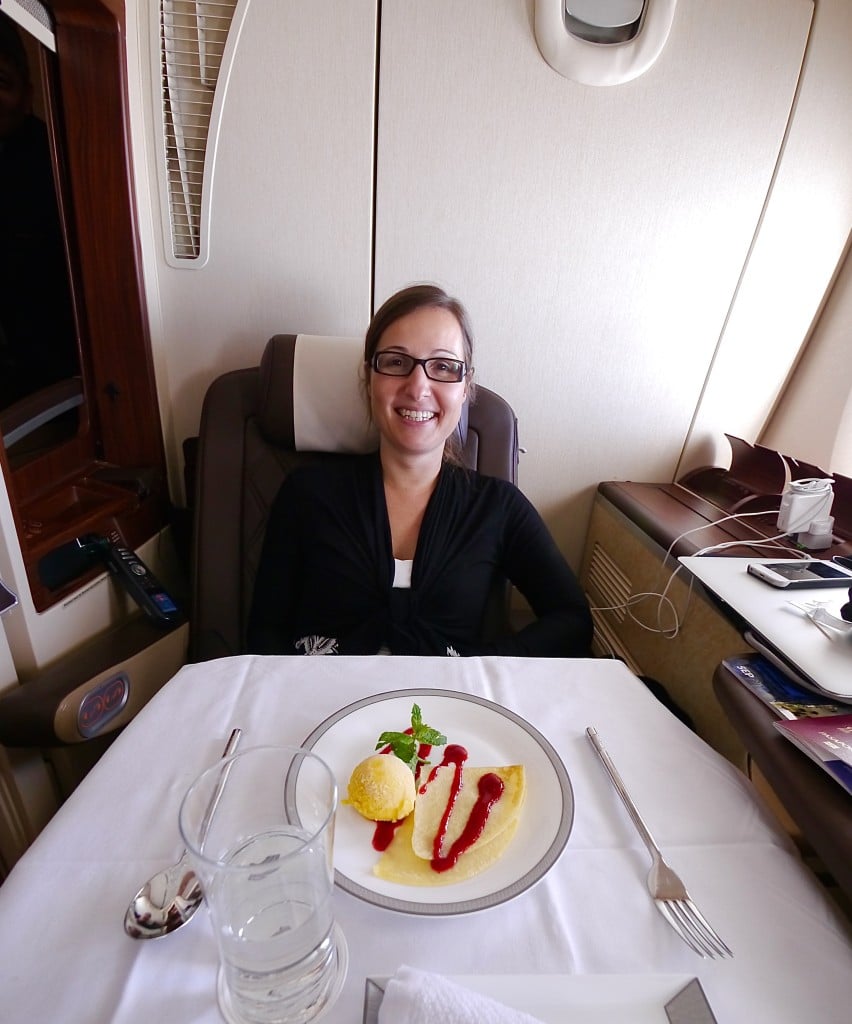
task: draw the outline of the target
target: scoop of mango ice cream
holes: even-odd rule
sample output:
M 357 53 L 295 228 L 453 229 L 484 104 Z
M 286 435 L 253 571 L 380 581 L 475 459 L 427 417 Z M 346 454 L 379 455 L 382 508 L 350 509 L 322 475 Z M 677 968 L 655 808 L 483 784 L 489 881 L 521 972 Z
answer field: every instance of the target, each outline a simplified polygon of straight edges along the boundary
M 354 769 L 350 778 L 347 796 L 343 803 L 351 805 L 361 816 L 374 821 L 397 821 L 407 816 L 413 810 L 415 801 L 415 783 L 413 773 L 405 763 L 392 754 L 375 754 L 360 762 Z

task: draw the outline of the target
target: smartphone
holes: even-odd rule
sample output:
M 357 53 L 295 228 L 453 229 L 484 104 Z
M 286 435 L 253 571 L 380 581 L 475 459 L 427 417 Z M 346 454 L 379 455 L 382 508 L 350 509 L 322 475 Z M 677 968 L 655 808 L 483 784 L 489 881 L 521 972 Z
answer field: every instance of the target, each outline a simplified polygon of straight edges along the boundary
M 802 560 L 794 562 L 770 563 L 750 563 L 747 568 L 749 573 L 771 585 L 780 588 L 806 588 L 847 587 L 852 586 L 852 571 L 827 560 Z

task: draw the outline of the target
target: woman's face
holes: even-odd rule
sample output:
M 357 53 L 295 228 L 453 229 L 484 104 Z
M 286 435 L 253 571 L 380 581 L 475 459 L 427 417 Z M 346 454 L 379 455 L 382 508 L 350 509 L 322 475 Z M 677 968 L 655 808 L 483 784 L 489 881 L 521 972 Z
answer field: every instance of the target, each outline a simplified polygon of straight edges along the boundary
M 369 373 L 369 388 L 372 417 L 380 433 L 382 446 L 388 446 L 405 455 L 443 453 L 444 443 L 457 426 L 467 389 L 466 378 L 459 382 L 439 382 L 427 378 L 424 366 L 416 365 L 407 377 L 388 376 L 371 369 Z M 395 351 L 421 359 L 445 357 L 464 362 L 463 334 L 457 320 L 449 311 L 435 307 L 425 307 L 408 314 L 391 324 L 380 338 L 375 352 Z

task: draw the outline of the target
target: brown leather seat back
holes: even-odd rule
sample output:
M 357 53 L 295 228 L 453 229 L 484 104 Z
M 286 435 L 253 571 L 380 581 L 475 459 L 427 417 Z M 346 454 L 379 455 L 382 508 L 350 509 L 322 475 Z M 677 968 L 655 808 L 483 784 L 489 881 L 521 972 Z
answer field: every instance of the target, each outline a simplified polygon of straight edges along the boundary
M 341 438 L 340 451 L 297 451 L 293 396 L 296 344 L 311 344 L 310 336 L 276 335 L 268 343 L 259 367 L 228 372 L 213 381 L 206 394 L 202 411 L 195 476 L 190 637 L 189 660 L 198 661 L 243 653 L 246 626 L 269 509 L 285 476 L 295 467 L 306 462 L 343 457 L 341 451 L 353 450 L 350 437 Z M 495 393 L 477 384 L 475 403 L 466 406 L 460 429 L 465 464 L 483 473 L 517 482 L 518 448 L 517 420 L 511 407 Z M 506 589 L 495 596 L 490 632 L 506 610 Z

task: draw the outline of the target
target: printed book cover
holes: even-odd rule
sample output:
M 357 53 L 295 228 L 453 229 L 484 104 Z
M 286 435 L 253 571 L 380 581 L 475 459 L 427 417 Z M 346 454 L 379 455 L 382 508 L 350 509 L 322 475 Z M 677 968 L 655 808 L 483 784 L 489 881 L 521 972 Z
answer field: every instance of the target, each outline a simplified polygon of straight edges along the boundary
M 775 727 L 852 794 L 852 713 L 820 718 L 806 718 L 795 720 L 779 720 L 774 723 Z
M 741 655 L 724 659 L 723 664 L 749 689 L 781 717 L 790 720 L 831 715 L 852 714 L 852 705 L 844 704 L 800 686 L 762 655 L 757 653 L 746 653 Z

